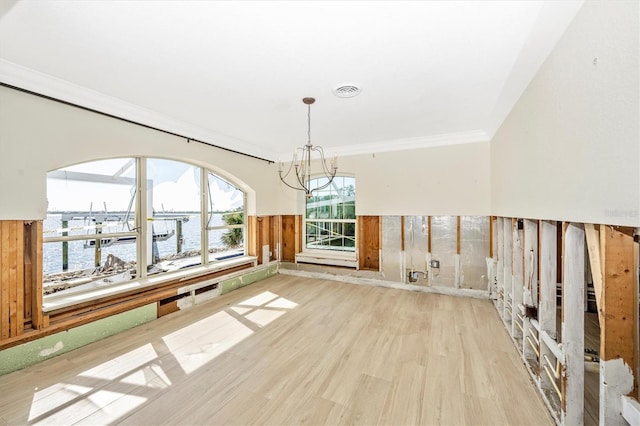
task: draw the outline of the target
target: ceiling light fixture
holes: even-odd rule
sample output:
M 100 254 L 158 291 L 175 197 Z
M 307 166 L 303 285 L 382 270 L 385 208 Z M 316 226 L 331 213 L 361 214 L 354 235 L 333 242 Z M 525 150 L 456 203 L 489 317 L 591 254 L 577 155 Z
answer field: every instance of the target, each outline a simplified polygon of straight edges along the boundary
M 294 151 L 293 158 L 286 173 L 284 173 L 284 164 L 280 161 L 278 170 L 279 176 L 282 182 L 289 187 L 293 189 L 304 191 L 307 198 L 311 198 L 313 192 L 328 187 L 334 179 L 338 168 L 337 163 L 337 156 L 330 160 L 329 166 L 327 166 L 323 149 L 319 146 L 312 146 L 310 138 L 310 111 L 311 105 L 315 102 L 314 98 L 307 97 L 302 100 L 308 107 L 308 130 L 307 134 L 308 138 L 306 145 L 298 148 Z M 319 161 L 321 165 L 323 174 L 327 181 L 316 187 L 311 188 L 310 182 L 311 178 L 311 156 L 314 151 L 320 155 Z M 295 172 L 295 179 L 292 185 L 286 180 L 293 169 Z

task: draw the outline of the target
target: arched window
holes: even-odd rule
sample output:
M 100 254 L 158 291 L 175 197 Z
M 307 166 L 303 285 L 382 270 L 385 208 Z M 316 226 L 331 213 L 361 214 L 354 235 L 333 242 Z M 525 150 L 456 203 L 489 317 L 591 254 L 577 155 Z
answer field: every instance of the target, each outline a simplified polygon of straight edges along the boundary
M 238 188 L 205 168 L 182 162 L 165 159 L 136 157 L 101 160 L 66 167 L 47 173 L 48 210 L 44 225 L 43 268 L 45 296 L 60 291 L 79 291 L 211 263 L 244 255 L 245 209 L 245 194 Z
M 312 197 L 306 200 L 305 229 L 305 250 L 329 250 L 347 253 L 351 252 L 355 253 L 356 247 L 355 177 L 337 176 L 330 185 L 323 189 L 314 191 Z M 327 178 L 311 179 L 311 188 L 319 188 L 326 184 Z

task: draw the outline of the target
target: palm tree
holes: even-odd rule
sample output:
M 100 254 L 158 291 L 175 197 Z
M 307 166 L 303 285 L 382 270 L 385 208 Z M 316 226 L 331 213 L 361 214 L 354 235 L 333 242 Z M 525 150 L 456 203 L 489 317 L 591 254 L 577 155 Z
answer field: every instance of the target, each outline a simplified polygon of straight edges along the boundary
M 221 240 L 224 245 L 229 248 L 235 248 L 241 245 L 243 241 L 243 228 L 232 228 L 222 235 Z M 224 220 L 227 225 L 235 225 L 244 223 L 243 218 L 243 211 L 238 211 L 223 215 Z

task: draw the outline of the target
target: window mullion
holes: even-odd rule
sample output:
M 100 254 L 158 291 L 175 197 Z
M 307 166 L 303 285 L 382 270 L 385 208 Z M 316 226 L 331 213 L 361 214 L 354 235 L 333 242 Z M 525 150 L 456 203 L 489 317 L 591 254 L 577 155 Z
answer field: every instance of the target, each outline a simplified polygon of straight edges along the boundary
M 201 179 L 200 183 L 201 193 L 201 213 L 200 217 L 201 221 L 201 263 L 204 265 L 208 264 L 209 260 L 209 234 L 208 230 L 209 208 L 209 172 L 205 169 L 201 167 Z
M 149 196 L 148 192 L 147 171 L 147 159 L 144 157 L 137 157 L 137 164 L 136 183 L 138 190 L 137 207 L 135 221 L 138 237 L 136 240 L 137 250 L 137 276 L 144 279 L 147 275 L 147 259 L 148 245 L 147 238 L 148 232 L 151 222 L 146 220 L 148 216 L 148 211 L 147 207 Z

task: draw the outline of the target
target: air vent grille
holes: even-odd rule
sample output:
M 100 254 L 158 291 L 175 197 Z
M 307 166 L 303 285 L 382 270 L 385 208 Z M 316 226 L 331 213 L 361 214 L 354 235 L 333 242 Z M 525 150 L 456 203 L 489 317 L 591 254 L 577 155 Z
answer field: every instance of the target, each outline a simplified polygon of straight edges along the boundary
M 333 90 L 334 94 L 338 97 L 343 98 L 349 98 L 357 95 L 362 91 L 358 85 L 350 83 L 346 83 L 338 86 Z

